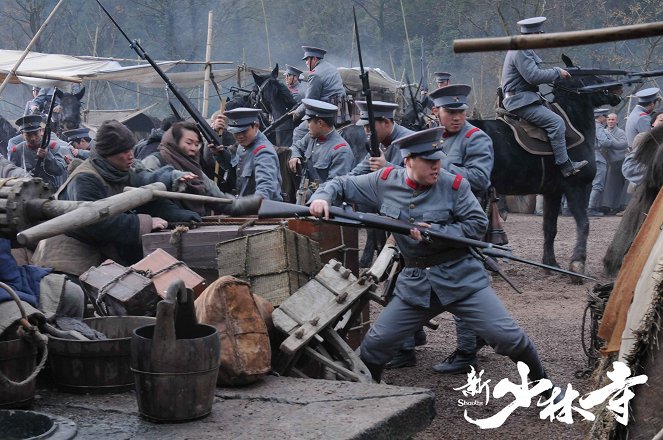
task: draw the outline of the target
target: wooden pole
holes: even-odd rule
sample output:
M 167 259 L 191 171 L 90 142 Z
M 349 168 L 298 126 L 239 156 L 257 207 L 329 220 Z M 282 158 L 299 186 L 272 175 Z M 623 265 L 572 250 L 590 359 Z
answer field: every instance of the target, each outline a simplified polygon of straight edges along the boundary
M 266 12 L 264 1 L 265 0 L 261 0 L 262 9 L 263 13 L 264 24 L 266 35 L 266 39 L 268 55 L 268 66 L 272 67 L 271 51 L 270 46 L 270 42 L 268 26 Z
M 204 118 L 207 118 L 208 114 L 210 73 L 212 66 L 211 64 L 204 64 L 206 65 L 204 67 L 205 71 L 203 87 L 203 98 L 202 111 L 201 113 Z M 207 39 L 205 59 L 206 63 L 209 63 L 211 59 L 212 45 L 213 23 L 213 11 L 210 10 L 208 13 L 208 20 Z
M 404 1 L 400 0 L 400 4 L 402 12 L 402 16 L 404 25 L 406 39 L 409 55 L 412 73 L 412 78 L 415 78 L 415 72 L 414 68 L 413 59 L 410 43 L 406 20 L 404 9 L 403 2 Z
M 663 21 L 641 24 L 580 31 L 562 32 L 546 34 L 519 35 L 515 36 L 454 40 L 453 49 L 455 53 L 483 52 L 492 51 L 529 49 L 562 47 L 589 44 L 595 44 L 632 39 L 651 37 L 663 35 Z
M 64 0 L 59 0 L 58 2 L 44 22 L 27 46 L 19 59 L 5 78 L 3 82 L 0 86 L 0 96 L 11 79 L 11 78 L 15 76 L 17 70 L 20 65 L 24 60 L 45 29 L 46 27 L 54 16 L 56 12 L 60 7 L 63 4 Z

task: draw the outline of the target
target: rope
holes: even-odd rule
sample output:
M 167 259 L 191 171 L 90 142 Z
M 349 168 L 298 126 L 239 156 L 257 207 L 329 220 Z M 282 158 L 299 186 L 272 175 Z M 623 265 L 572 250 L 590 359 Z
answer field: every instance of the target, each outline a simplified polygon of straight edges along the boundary
M 176 248 L 176 256 L 177 260 L 182 260 L 183 247 L 182 243 L 183 239 L 182 240 L 182 235 L 189 231 L 189 227 L 182 225 L 178 225 L 172 230 L 170 239 L 169 243 Z
M 15 381 L 8 378 L 0 370 L 0 383 L 16 386 L 21 386 L 35 379 L 44 366 L 48 355 L 47 342 L 47 337 L 38 331 L 38 329 L 30 324 L 27 318 L 27 314 L 20 299 L 14 290 L 7 284 L 0 282 L 0 287 L 7 291 L 16 303 L 22 316 L 19 322 L 20 326 L 17 332 L 20 338 L 33 345 L 38 349 L 42 351 L 42 355 L 40 361 L 33 372 L 26 378 L 21 381 Z

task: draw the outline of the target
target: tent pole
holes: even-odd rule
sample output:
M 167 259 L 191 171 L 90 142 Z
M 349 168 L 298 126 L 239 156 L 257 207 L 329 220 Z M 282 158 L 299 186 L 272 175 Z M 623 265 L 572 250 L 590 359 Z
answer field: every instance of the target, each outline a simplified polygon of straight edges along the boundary
M 213 11 L 210 10 L 208 13 L 208 21 L 207 38 L 205 59 L 206 63 L 204 67 L 205 71 L 203 87 L 203 98 L 202 111 L 201 113 L 204 118 L 208 118 L 208 107 L 209 103 L 208 101 L 210 77 L 210 72 L 212 68 L 211 64 L 209 64 L 211 60 L 212 43 L 213 25 Z
M 15 76 L 15 73 L 20 65 L 24 60 L 28 54 L 30 50 L 34 45 L 61 5 L 63 4 L 64 0 L 59 0 L 56 5 L 25 49 L 21 56 L 12 69 L 8 74 L 3 82 L 0 86 L 0 96 L 12 77 Z

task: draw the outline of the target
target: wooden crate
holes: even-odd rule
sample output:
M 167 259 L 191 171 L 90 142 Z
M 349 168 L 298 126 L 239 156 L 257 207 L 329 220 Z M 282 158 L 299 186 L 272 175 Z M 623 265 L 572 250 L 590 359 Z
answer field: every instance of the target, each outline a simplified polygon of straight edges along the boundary
M 263 296 L 275 305 L 279 304 L 320 270 L 319 245 L 309 238 L 285 228 L 281 227 L 277 229 L 223 242 L 217 245 L 217 263 L 219 276 L 229 275 L 248 280 L 252 285 L 253 293 Z
M 161 298 L 165 298 L 165 292 L 168 287 L 173 281 L 181 279 L 184 283 L 186 288 L 192 289 L 196 298 L 199 296 L 206 287 L 205 279 L 186 266 L 186 264 L 178 260 L 162 249 L 157 249 L 138 262 L 131 266 L 134 269 L 147 272 L 147 277 L 151 279 L 155 287 L 156 292 Z
M 279 224 L 257 224 L 240 230 L 240 224 L 211 224 L 207 226 L 202 226 L 192 229 L 178 236 L 171 231 L 156 232 L 143 235 L 142 239 L 143 255 L 146 256 L 158 249 L 162 249 L 166 252 L 184 263 L 191 269 L 204 278 L 208 285 L 218 278 L 218 270 L 216 260 L 216 244 L 222 242 L 239 237 L 275 229 Z
M 345 226 L 346 227 L 315 221 L 292 219 L 288 219 L 287 223 L 289 229 L 301 234 L 309 237 L 319 243 L 320 249 L 320 259 L 323 264 L 328 262 L 333 259 L 339 261 L 344 267 L 350 269 L 356 276 L 359 272 L 358 261 L 358 228 Z
M 151 279 L 136 273 L 133 269 L 125 267 L 111 260 L 106 260 L 100 266 L 91 268 L 79 277 L 81 284 L 87 293 L 93 298 L 97 298 L 101 290 L 105 288 L 104 301 L 108 306 L 110 315 L 119 315 L 154 316 L 156 312 L 156 305 L 159 299 Z

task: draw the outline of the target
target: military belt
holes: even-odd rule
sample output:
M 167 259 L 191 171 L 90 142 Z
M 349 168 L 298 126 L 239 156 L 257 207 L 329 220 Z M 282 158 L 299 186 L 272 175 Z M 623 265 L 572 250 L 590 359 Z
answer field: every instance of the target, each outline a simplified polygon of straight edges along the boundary
M 469 249 L 451 249 L 427 256 L 413 257 L 404 257 L 404 267 L 426 268 L 456 260 L 469 255 Z

